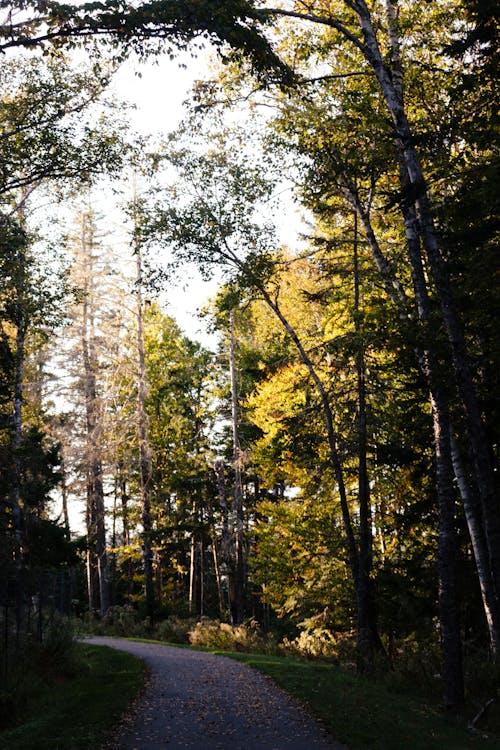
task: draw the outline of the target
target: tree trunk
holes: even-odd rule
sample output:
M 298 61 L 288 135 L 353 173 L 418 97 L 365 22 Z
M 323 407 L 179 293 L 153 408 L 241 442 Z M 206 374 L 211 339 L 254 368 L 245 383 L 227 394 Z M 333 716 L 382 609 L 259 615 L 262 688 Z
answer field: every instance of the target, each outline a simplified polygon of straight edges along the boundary
M 231 612 L 231 602 L 234 597 L 233 575 L 232 571 L 231 552 L 231 538 L 229 526 L 229 511 L 228 507 L 226 486 L 224 474 L 224 462 L 221 460 L 217 460 L 214 465 L 220 503 L 222 524 L 221 529 L 221 582 L 225 578 L 227 582 L 227 603 L 224 604 L 224 611 L 227 607 Z
M 390 72 L 384 64 L 369 10 L 364 0 L 359 0 L 356 4 L 365 41 L 365 56 L 374 71 L 394 124 L 396 139 L 418 212 L 418 229 L 435 286 L 441 314 L 451 351 L 451 359 L 468 427 L 468 441 L 471 453 L 475 482 L 481 499 L 482 513 L 497 601 L 500 596 L 500 512 L 489 448 L 472 379 L 464 334 L 454 307 L 449 277 L 444 260 L 441 254 L 433 219 L 427 186 L 405 110 L 403 98 L 396 79 L 396 85 Z M 394 27 L 394 18 L 389 25 Z
M 142 510 L 141 518 L 142 522 L 142 543 L 144 584 L 147 615 L 151 624 L 153 623 L 155 610 L 155 597 L 153 575 L 153 554 L 151 541 L 152 525 L 151 502 L 151 485 L 152 477 L 151 454 L 147 425 L 146 406 L 146 373 L 144 348 L 142 276 L 142 258 L 140 244 L 136 240 L 134 248 L 136 259 L 136 285 L 137 303 L 136 310 L 138 365 L 137 378 L 137 387 L 138 391 L 137 428 L 139 447 L 140 469 L 140 483 Z
M 196 596 L 196 537 L 194 523 L 191 534 L 190 547 L 189 583 L 188 602 L 190 615 L 195 614 Z M 193 503 L 192 514 L 194 519 L 196 507 L 195 503 Z
M 86 537 L 87 541 L 86 558 L 87 588 L 88 606 L 89 612 L 97 612 L 100 608 L 100 604 L 98 594 L 98 567 L 96 551 L 95 534 L 96 527 L 95 518 L 95 494 L 92 487 L 92 482 L 89 467 L 87 467 L 87 473 L 86 494 L 87 498 L 86 507 Z
M 118 478 L 120 489 L 121 508 L 122 520 L 122 544 L 126 547 L 130 547 L 130 528 L 128 498 L 126 482 L 123 464 L 120 460 L 118 467 Z M 133 582 L 134 572 L 129 550 L 126 553 L 125 569 L 126 589 L 126 594 L 129 599 L 132 597 L 134 588 Z
M 355 330 L 357 338 L 356 366 L 357 386 L 358 478 L 359 530 L 359 577 L 357 590 L 358 608 L 357 638 L 358 644 L 358 670 L 363 671 L 369 669 L 373 662 L 374 649 L 382 653 L 384 649 L 378 633 L 371 578 L 373 550 L 372 517 L 367 462 L 367 428 L 366 405 L 365 354 L 362 325 L 362 315 L 360 307 L 360 294 L 361 288 L 358 251 L 358 216 L 354 211 L 353 222 L 354 237 L 353 248 L 354 307 L 353 313 Z
M 488 550 L 484 530 L 480 522 L 480 514 L 475 499 L 471 493 L 456 440 L 453 434 L 453 430 L 450 426 L 450 435 L 451 455 L 454 472 L 462 502 L 472 547 L 479 583 L 484 612 L 489 635 L 490 647 L 493 657 L 497 659 L 500 652 L 500 610 L 489 566 Z
M 222 586 L 222 582 L 217 545 L 217 541 L 215 531 L 212 525 L 211 532 L 212 553 L 216 580 L 219 610 L 219 615 L 222 621 L 225 615 L 224 600 Z
M 442 672 L 443 698 L 445 709 L 460 713 L 464 707 L 464 691 L 461 636 L 459 622 L 459 613 L 455 557 L 456 553 L 456 538 L 454 504 L 454 492 L 452 483 L 449 426 L 436 401 L 432 403 L 436 453 L 436 468 L 438 480 L 439 528 L 438 559 L 440 624 L 442 648 Z
M 19 299 L 18 305 L 16 340 L 14 398 L 13 421 L 14 428 L 12 442 L 13 466 L 13 481 L 10 494 L 10 500 L 12 512 L 12 522 L 14 551 L 14 559 L 17 566 L 21 565 L 23 550 L 21 523 L 21 507 L 20 503 L 21 483 L 21 461 L 20 452 L 22 441 L 23 380 L 24 376 L 25 341 L 25 329 L 24 314 L 22 310 L 22 303 Z
M 61 479 L 62 513 L 66 539 L 70 541 L 71 534 L 68 510 L 68 491 L 67 484 L 66 465 L 64 453 L 61 454 Z M 63 450 L 61 446 L 61 451 Z
M 231 609 L 231 619 L 233 625 L 239 625 L 243 622 L 245 605 L 245 597 L 244 550 L 245 540 L 243 510 L 242 460 L 238 426 L 238 400 L 236 370 L 236 348 L 234 318 L 234 310 L 230 311 L 230 347 L 229 351 L 231 399 L 233 449 L 233 460 L 234 480 L 233 501 L 235 557 L 235 575 L 234 584 L 235 594 Z
M 91 525 L 89 564 L 91 572 L 96 559 L 99 589 L 99 607 L 101 615 L 104 615 L 109 607 L 108 567 L 106 545 L 105 512 L 100 439 L 99 408 L 97 390 L 97 360 L 95 352 L 93 270 L 93 230 L 91 219 L 84 217 L 82 221 L 82 234 L 81 241 L 85 265 L 84 292 L 82 315 L 81 340 L 83 363 L 84 393 L 85 401 L 88 481 L 87 486 L 87 501 L 89 508 L 87 516 Z

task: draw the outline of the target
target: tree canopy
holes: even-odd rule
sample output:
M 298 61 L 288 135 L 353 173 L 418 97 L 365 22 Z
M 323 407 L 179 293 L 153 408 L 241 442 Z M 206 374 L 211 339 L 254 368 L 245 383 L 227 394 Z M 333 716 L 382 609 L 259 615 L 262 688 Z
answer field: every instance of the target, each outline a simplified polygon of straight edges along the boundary
M 439 649 L 444 706 L 460 712 L 465 703 L 464 638 L 494 663 L 500 651 L 500 520 L 498 492 L 498 397 L 497 122 L 495 9 L 487 2 L 289 2 L 272 7 L 252 2 L 154 2 L 135 4 L 111 1 L 71 5 L 52 2 L 3 4 L 0 122 L 1 267 L 5 284 L 0 293 L 0 413 L 3 489 L 0 529 L 13 573 L 32 566 L 71 566 L 79 572 L 79 607 L 106 618 L 115 606 L 131 607 L 148 619 L 150 631 L 165 616 L 216 617 L 237 626 L 249 617 L 284 634 L 287 644 L 326 655 L 339 640 L 354 642 L 358 669 L 368 672 L 392 665 L 417 642 L 429 652 Z M 160 144 L 132 142 L 121 106 L 104 98 L 118 64 L 133 52 L 143 58 L 199 49 L 209 42 L 220 56 L 209 80 L 195 84 L 186 120 Z M 214 352 L 185 334 L 163 305 L 171 284 L 189 264 L 221 285 L 205 311 L 220 342 Z M 34 227 L 37 189 L 45 188 L 73 215 L 76 191 L 87 191 L 57 247 L 68 260 L 57 282 L 42 261 L 47 248 Z M 79 503 L 84 520 L 78 560 L 70 540 L 67 503 Z M 301 236 L 285 244 L 279 235 L 297 207 L 305 214 Z M 96 210 L 97 180 L 105 174 L 119 199 Z M 69 59 L 75 46 L 89 50 L 90 66 L 76 68 Z M 57 379 L 66 381 L 63 406 L 46 394 Z M 50 511 L 59 502 L 64 525 Z

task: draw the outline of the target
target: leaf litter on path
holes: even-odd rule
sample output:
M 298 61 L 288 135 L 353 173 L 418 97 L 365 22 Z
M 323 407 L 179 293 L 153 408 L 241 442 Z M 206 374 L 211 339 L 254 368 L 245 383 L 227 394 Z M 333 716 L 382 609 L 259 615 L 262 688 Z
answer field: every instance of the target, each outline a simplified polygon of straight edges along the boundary
M 134 642 L 112 638 L 97 637 L 89 639 L 92 644 L 110 646 L 133 654 L 144 660 L 151 672 L 147 687 L 117 729 L 115 738 L 106 746 L 107 750 L 237 750 L 342 750 L 342 746 L 334 741 L 314 719 L 268 677 L 245 665 L 226 657 L 158 644 Z

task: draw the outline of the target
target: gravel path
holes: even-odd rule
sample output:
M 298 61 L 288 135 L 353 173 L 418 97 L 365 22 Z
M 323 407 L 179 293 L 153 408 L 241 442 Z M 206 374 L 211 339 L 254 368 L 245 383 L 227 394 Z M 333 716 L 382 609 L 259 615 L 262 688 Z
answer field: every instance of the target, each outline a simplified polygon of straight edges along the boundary
M 226 657 L 167 646 L 100 637 L 88 639 L 93 644 L 110 646 L 133 654 L 146 661 L 151 673 L 151 680 L 130 721 L 126 721 L 121 729 L 115 745 L 116 750 L 342 750 L 342 746 L 330 739 L 322 728 L 269 678 L 249 667 Z

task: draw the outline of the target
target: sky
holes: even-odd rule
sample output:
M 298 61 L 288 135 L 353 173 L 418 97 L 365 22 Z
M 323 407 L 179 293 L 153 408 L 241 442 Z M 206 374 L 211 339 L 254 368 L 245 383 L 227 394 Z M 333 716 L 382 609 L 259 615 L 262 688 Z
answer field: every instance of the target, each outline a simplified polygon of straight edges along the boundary
M 166 55 L 144 63 L 132 58 L 125 64 L 115 77 L 113 89 L 118 98 L 130 102 L 136 108 L 129 114 L 133 127 L 143 135 L 165 135 L 176 128 L 182 119 L 185 112 L 184 102 L 188 99 L 194 81 L 209 78 L 212 52 L 208 48 L 194 57 L 185 51 L 172 61 Z M 198 316 L 199 311 L 215 293 L 218 285 L 217 281 L 205 282 L 193 268 L 189 274 L 185 273 L 177 285 L 169 290 L 162 301 L 166 306 L 166 312 L 176 318 L 180 326 L 190 337 L 198 339 L 205 345 L 213 349 L 216 345 L 216 338 L 208 334 L 204 323 Z M 281 215 L 281 226 L 277 226 L 282 241 L 291 247 L 296 244 L 299 233 L 304 230 L 304 224 L 291 199 L 288 203 L 285 196 L 285 210 Z
M 209 50 L 194 57 L 187 53 L 180 53 L 176 59 L 172 60 L 165 56 L 143 63 L 133 59 L 125 63 L 122 68 L 115 77 L 112 90 L 116 93 L 117 97 L 134 105 L 135 109 L 130 112 L 130 118 L 133 128 L 143 135 L 165 135 L 176 128 L 182 119 L 185 112 L 184 102 L 188 99 L 190 90 L 195 80 L 207 77 L 209 62 Z M 193 267 L 184 271 L 181 280 L 166 292 L 162 301 L 168 314 L 176 318 L 177 322 L 186 334 L 212 348 L 216 345 L 216 338 L 207 333 L 205 323 L 198 317 L 198 312 L 216 292 L 217 281 L 205 282 Z
M 176 128 L 182 119 L 185 111 L 184 103 L 188 98 L 194 80 L 207 78 L 209 74 L 209 59 L 207 54 L 194 58 L 184 52 L 173 61 L 164 56 L 145 63 L 129 60 L 116 75 L 111 89 L 118 100 L 126 101 L 136 107 L 128 113 L 133 129 L 143 135 L 156 137 L 167 134 Z M 190 338 L 195 339 L 215 351 L 218 339 L 207 332 L 205 323 L 197 314 L 217 291 L 218 281 L 204 282 L 193 268 L 189 274 L 183 272 L 183 277 L 167 291 L 160 301 L 166 312 L 177 320 L 180 327 Z M 294 208 L 291 202 L 288 209 L 282 212 L 282 222 L 285 229 L 281 239 L 291 245 L 300 228 L 300 219 L 294 215 Z M 74 530 L 83 530 L 82 506 L 80 501 L 70 503 L 70 522 Z M 130 246 L 128 241 L 123 241 L 123 262 L 130 258 Z M 179 63 L 184 63 L 185 67 L 180 67 Z M 113 221 L 108 214 L 108 221 Z

